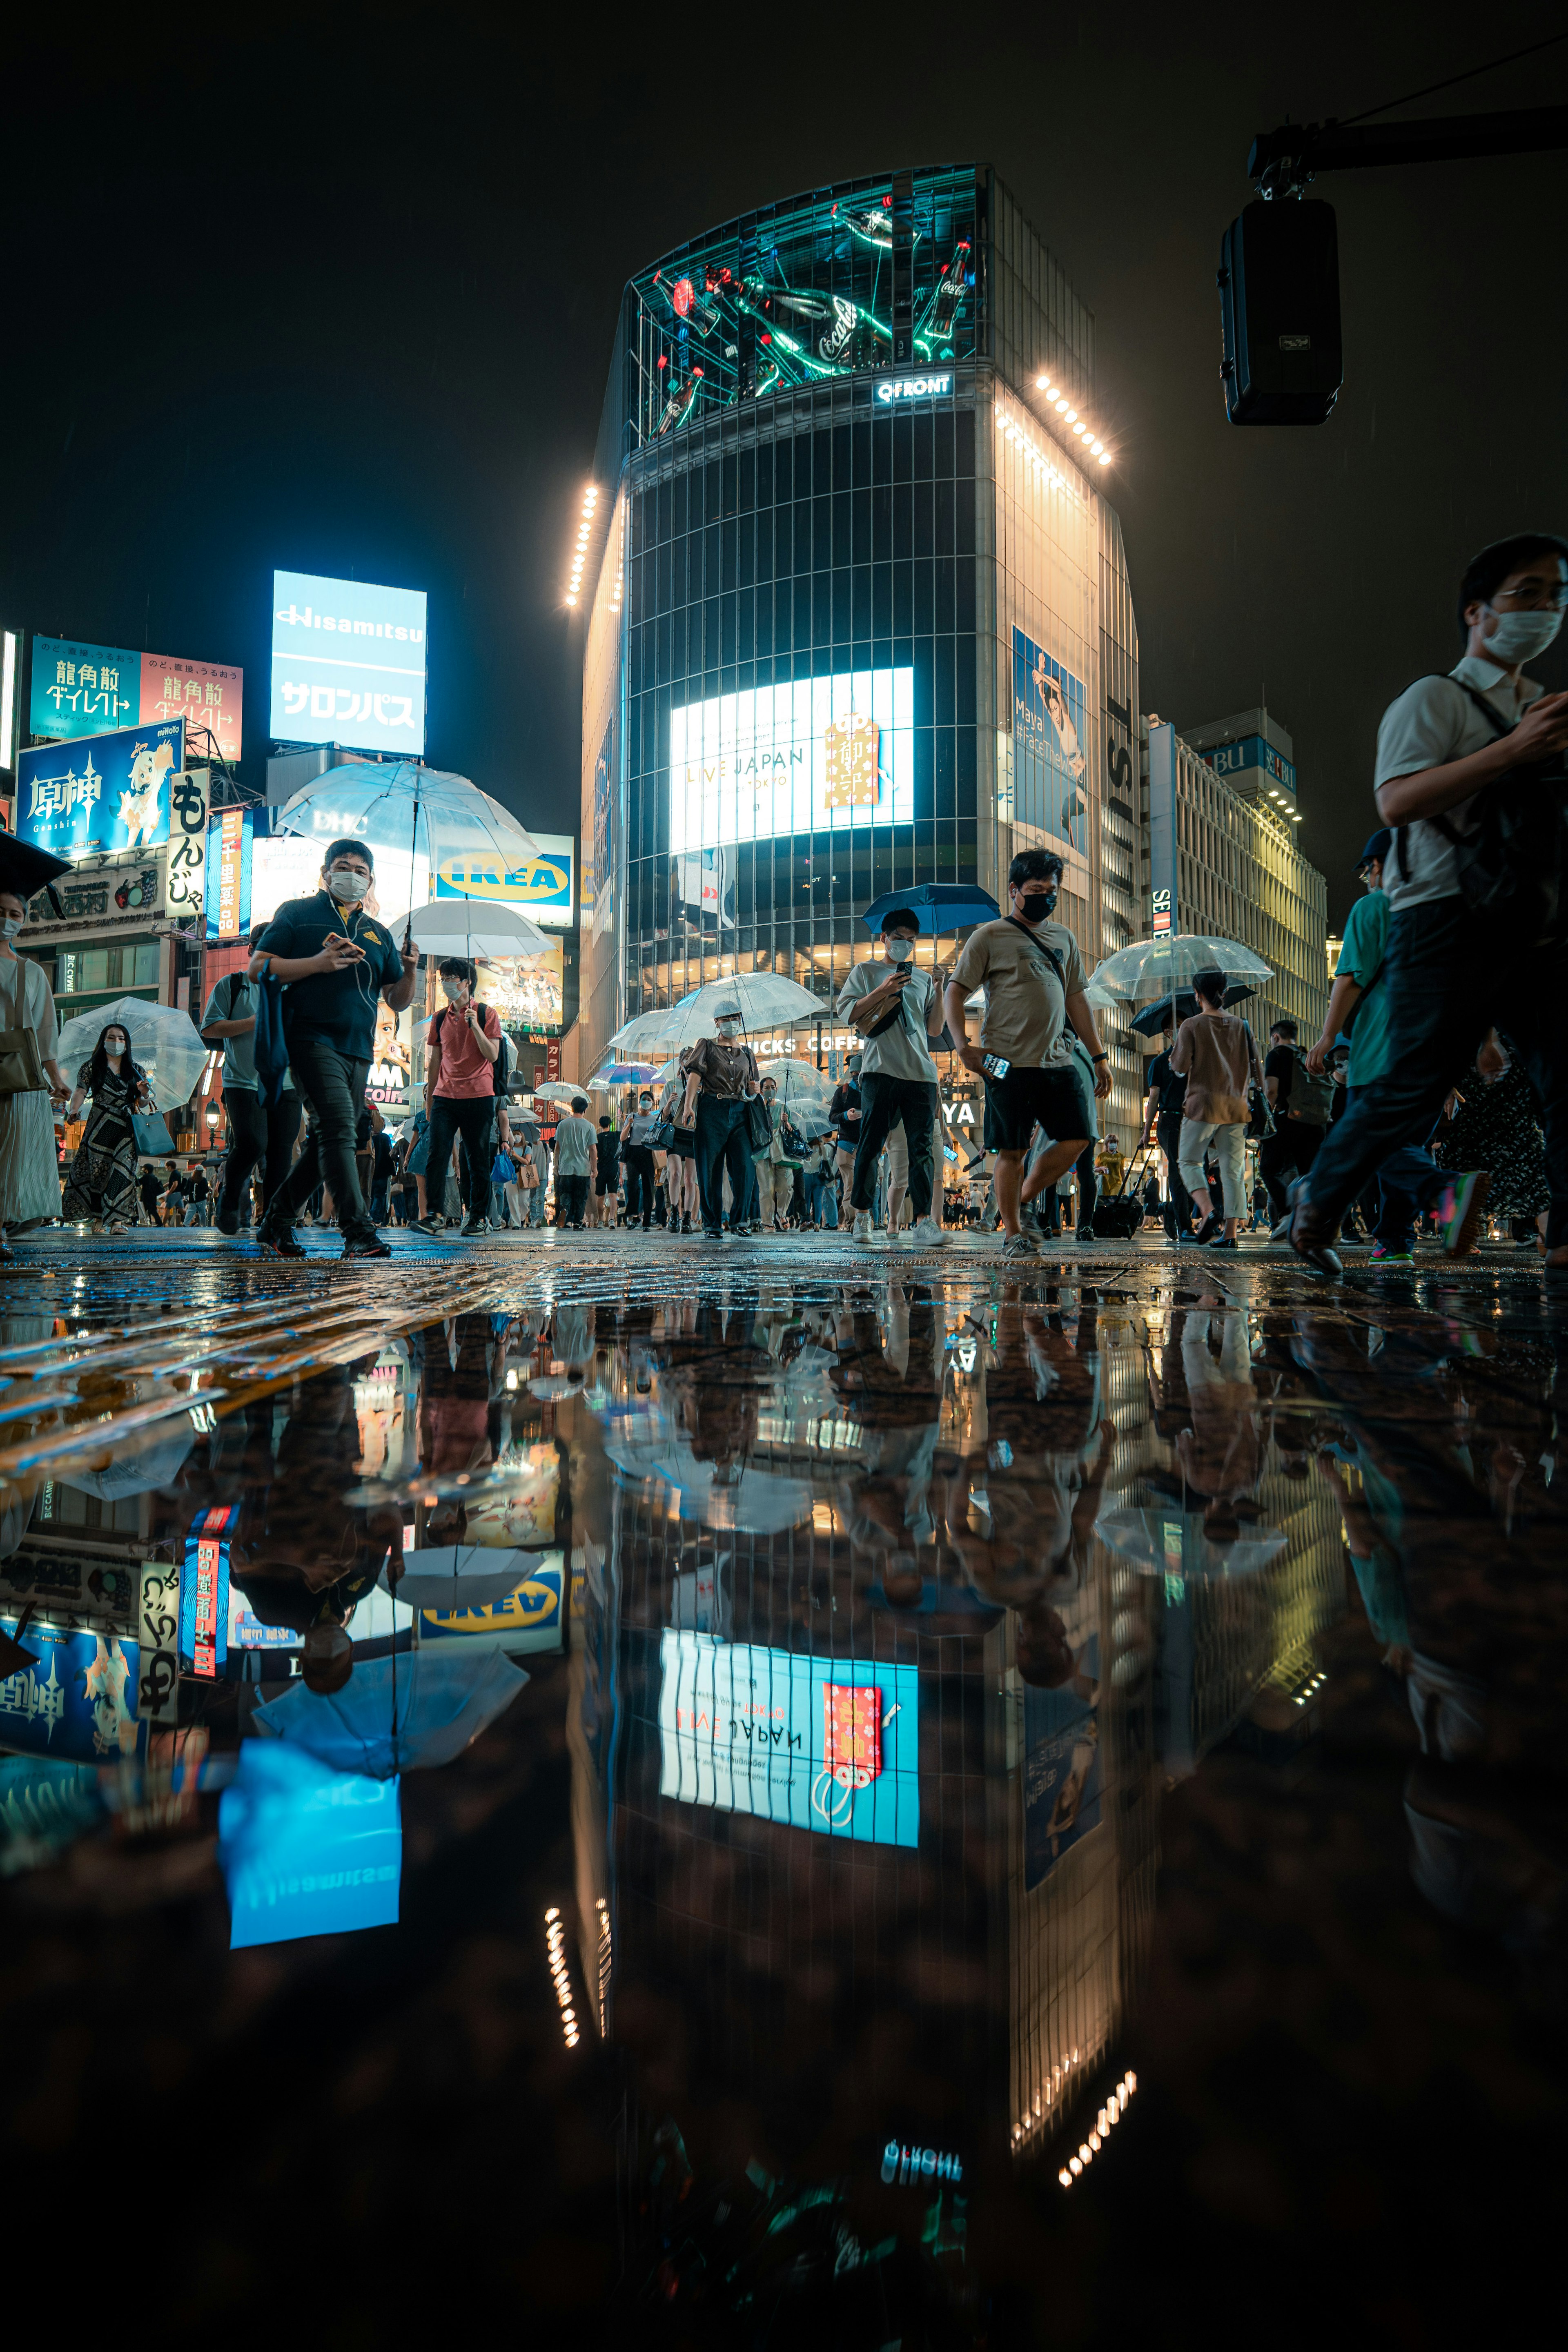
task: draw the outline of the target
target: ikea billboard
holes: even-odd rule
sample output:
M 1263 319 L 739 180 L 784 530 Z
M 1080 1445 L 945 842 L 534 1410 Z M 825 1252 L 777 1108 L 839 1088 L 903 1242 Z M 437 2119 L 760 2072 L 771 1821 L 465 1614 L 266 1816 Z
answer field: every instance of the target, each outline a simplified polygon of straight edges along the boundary
M 426 741 L 426 593 L 277 571 L 274 575 L 269 728 L 275 740 L 302 743 L 333 742 L 355 750 L 423 755 Z

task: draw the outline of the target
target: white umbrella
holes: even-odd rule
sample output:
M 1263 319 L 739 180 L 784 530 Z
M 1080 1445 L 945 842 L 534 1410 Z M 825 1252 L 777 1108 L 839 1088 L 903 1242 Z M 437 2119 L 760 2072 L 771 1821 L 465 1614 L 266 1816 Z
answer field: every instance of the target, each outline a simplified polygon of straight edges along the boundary
M 697 1036 L 714 1034 L 714 1024 L 710 1020 L 689 1033 L 678 1008 L 667 1007 L 635 1016 L 611 1035 L 606 1050 L 627 1058 L 640 1058 L 657 1049 L 668 1050 L 670 1045 L 695 1042 Z
M 512 1702 L 528 1675 L 500 1650 L 458 1654 L 439 1645 L 356 1663 L 349 1682 L 332 1695 L 317 1694 L 299 1680 L 278 1698 L 256 1709 L 253 1719 L 258 1730 L 296 1743 L 335 1769 L 386 1780 L 398 1771 L 437 1766 L 452 1759 Z M 393 1706 L 395 1672 L 395 1723 Z
M 72 1016 L 60 1029 L 56 1055 L 69 1083 L 74 1084 L 79 1067 L 89 1058 L 104 1028 L 115 1024 L 123 1026 L 130 1040 L 132 1056 L 145 1071 L 153 1104 L 161 1110 L 189 1102 L 196 1093 L 210 1052 L 187 1012 L 137 997 L 122 996 L 106 1006 Z
M 500 860 L 504 870 L 512 870 L 538 856 L 536 843 L 510 813 L 467 778 L 402 761 L 346 763 L 329 769 L 290 797 L 279 813 L 277 823 L 284 830 L 326 843 L 340 836 L 362 838 L 373 849 L 401 850 L 426 856 L 434 874 L 443 861 L 465 856 Z
M 533 1087 L 533 1097 L 535 1100 L 567 1103 L 586 1090 L 574 1083 L 570 1084 L 561 1081 L 545 1081 Z
M 1112 998 L 1145 1003 L 1181 989 L 1190 990 L 1194 976 L 1206 971 L 1219 971 L 1228 982 L 1259 982 L 1274 977 L 1271 969 L 1253 951 L 1224 937 L 1184 933 L 1164 938 L 1134 941 L 1100 962 L 1089 983 Z
M 413 911 L 410 927 L 413 942 L 424 954 L 504 960 L 547 953 L 551 944 L 544 932 L 521 911 L 503 902 L 466 898 L 437 898 Z
M 482 1608 L 512 1593 L 534 1573 L 539 1555 L 528 1549 L 466 1544 L 414 1549 L 403 1554 L 403 1572 L 393 1587 L 384 1568 L 380 1580 L 397 1599 L 417 1612 Z
M 716 1020 L 726 1007 L 738 1013 L 743 1029 L 755 1032 L 825 1015 L 825 1003 L 802 985 L 784 975 L 768 972 L 740 973 L 704 983 L 679 1000 L 675 1009 L 689 1019 Z M 683 1036 L 669 1042 L 688 1042 Z

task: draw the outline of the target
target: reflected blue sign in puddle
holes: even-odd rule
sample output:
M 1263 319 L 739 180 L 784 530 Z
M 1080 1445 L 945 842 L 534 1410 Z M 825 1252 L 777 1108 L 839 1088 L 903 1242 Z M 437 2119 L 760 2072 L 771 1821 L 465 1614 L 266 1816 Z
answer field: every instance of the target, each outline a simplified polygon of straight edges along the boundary
M 219 1855 L 231 1906 L 231 1949 L 395 1923 L 398 1919 L 402 1855 L 399 1781 L 337 1772 L 289 1740 L 254 1738 L 242 1744 L 236 1780 L 219 1800 Z
M 861 1841 L 914 1846 L 919 1838 L 918 1672 L 911 1666 L 810 1657 L 761 1645 L 725 1643 L 700 1633 L 668 1629 L 661 1637 L 660 1794 L 719 1810 L 742 1812 Z

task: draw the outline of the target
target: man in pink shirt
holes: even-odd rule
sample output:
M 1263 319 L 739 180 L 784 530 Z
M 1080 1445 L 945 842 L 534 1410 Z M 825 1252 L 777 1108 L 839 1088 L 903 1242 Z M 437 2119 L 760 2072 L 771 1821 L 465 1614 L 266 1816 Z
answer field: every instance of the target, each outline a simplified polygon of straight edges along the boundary
M 477 971 L 472 961 L 448 957 L 438 967 L 446 1007 L 431 1022 L 427 1036 L 425 1105 L 429 1122 L 428 1184 L 432 1202 L 440 1202 L 455 1141 L 460 1136 L 465 1149 L 458 1164 L 465 1215 L 464 1236 L 487 1234 L 490 1167 L 494 1160 L 495 1075 L 500 1046 L 500 1025 L 493 1008 L 479 1004 L 473 996 Z M 435 1210 L 419 1223 L 419 1231 L 433 1232 L 439 1228 Z

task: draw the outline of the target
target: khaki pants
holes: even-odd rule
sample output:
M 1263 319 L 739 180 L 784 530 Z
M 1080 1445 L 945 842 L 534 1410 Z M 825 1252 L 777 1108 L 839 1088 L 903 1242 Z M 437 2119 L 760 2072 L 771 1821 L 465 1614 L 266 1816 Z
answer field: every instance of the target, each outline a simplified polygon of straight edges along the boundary
M 759 1159 L 755 1163 L 759 1197 L 759 1216 L 764 1228 L 771 1228 L 775 1214 L 784 1215 L 793 1196 L 795 1172 L 792 1166 Z

